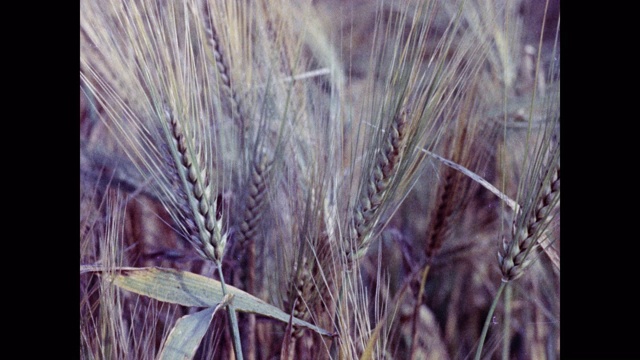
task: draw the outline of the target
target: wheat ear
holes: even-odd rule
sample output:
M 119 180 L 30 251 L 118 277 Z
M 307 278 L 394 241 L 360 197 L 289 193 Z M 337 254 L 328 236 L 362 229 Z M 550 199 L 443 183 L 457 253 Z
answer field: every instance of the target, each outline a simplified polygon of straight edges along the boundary
M 297 263 L 293 271 L 293 276 L 290 286 L 287 290 L 287 298 L 291 300 L 288 301 L 291 306 L 292 315 L 300 319 L 309 319 L 309 313 L 307 304 L 310 300 L 313 281 L 312 281 L 307 259 L 307 257 L 303 255 L 301 263 Z M 283 353 L 286 349 L 283 359 L 295 359 L 297 340 L 301 338 L 304 332 L 303 329 L 291 327 L 283 340 Z
M 243 219 L 240 225 L 237 238 L 238 244 L 238 254 L 241 258 L 240 267 L 240 281 L 246 291 L 250 293 L 255 293 L 255 285 L 256 259 L 255 242 L 258 229 L 258 225 L 261 219 L 264 205 L 267 185 L 267 177 L 270 169 L 270 165 L 267 161 L 265 155 L 258 155 L 253 162 L 249 180 L 247 185 L 248 193 L 244 203 Z M 256 319 L 255 314 L 244 314 L 242 319 L 242 324 L 244 331 L 244 340 L 247 350 L 247 359 L 256 359 Z
M 217 201 L 212 195 L 212 189 L 207 172 L 202 170 L 197 158 L 191 154 L 191 150 L 187 143 L 187 139 L 179 122 L 168 109 L 164 109 L 167 117 L 170 127 L 163 127 L 172 158 L 174 167 L 184 191 L 178 191 L 184 198 L 187 206 L 182 208 L 189 214 L 187 223 L 191 241 L 201 255 L 217 264 L 221 262 L 226 242 L 227 235 L 222 232 L 222 217 L 217 215 Z
M 454 189 L 454 177 L 457 175 L 453 169 L 447 167 L 444 170 L 445 174 L 443 181 L 442 186 L 438 188 L 438 192 L 436 210 L 432 214 L 432 218 L 430 224 L 428 241 L 425 247 L 425 254 L 430 263 L 433 258 L 442 245 L 447 231 L 450 225 L 449 221 L 454 209 L 452 200 L 455 196 Z
M 204 28 L 208 42 L 211 47 L 216 69 L 222 84 L 223 90 L 225 92 L 231 108 L 231 116 L 241 132 L 240 137 L 241 142 L 245 141 L 247 123 L 242 110 L 242 104 L 237 94 L 232 85 L 231 75 L 229 69 L 228 62 L 220 45 L 219 37 L 212 19 L 210 10 L 207 5 L 205 12 L 209 15 L 204 22 Z
M 350 235 L 353 242 L 351 246 L 355 246 L 355 251 L 349 250 L 346 258 L 351 261 L 361 256 L 367 251 L 372 239 L 372 231 L 380 215 L 379 209 L 385 198 L 388 190 L 398 170 L 406 143 L 407 111 L 403 108 L 394 118 L 381 147 L 378 151 L 375 165 L 364 188 L 359 202 L 356 206 L 354 213 L 354 219 L 351 226 Z
M 227 238 L 227 234 L 222 232 L 222 217 L 217 210 L 217 196 L 212 196 L 212 189 L 208 172 L 200 166 L 198 159 L 194 154 L 180 123 L 166 107 L 164 110 L 170 126 L 163 125 L 162 129 L 167 141 L 175 169 L 182 185 L 183 192 L 178 192 L 183 195 L 187 203 L 187 213 L 192 216 L 185 219 L 190 233 L 190 239 L 200 254 L 214 262 L 217 266 L 224 295 L 227 292 L 221 266 Z M 242 349 L 238 327 L 237 317 L 233 305 L 228 305 L 228 312 L 233 334 L 235 354 L 238 359 L 243 360 Z
M 558 166 L 551 173 L 551 179 L 543 188 L 541 194 L 534 210 L 528 214 L 524 211 L 520 212 L 513 224 L 512 231 L 512 241 L 508 242 L 505 241 L 498 254 L 498 259 L 504 282 L 508 282 L 516 279 L 522 276 L 527 266 L 531 263 L 532 259 L 529 254 L 533 249 L 539 246 L 538 239 L 551 218 L 551 211 L 559 200 L 560 188 L 560 167 Z
M 248 191 L 248 195 L 245 201 L 243 216 L 243 220 L 239 228 L 238 241 L 240 245 L 240 250 L 246 249 L 246 244 L 254 241 L 257 233 L 257 226 L 261 218 L 261 212 L 265 203 L 265 199 L 267 178 L 270 167 L 270 165 L 266 159 L 266 156 L 262 155 L 257 157 L 253 163 L 250 176 L 249 182 L 247 187 Z

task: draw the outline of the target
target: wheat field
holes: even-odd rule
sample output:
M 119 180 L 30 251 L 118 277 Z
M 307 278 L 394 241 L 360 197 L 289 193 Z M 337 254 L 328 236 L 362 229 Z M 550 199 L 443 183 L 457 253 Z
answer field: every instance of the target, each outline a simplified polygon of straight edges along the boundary
M 560 355 L 560 1 L 404 0 L 173 0 L 82 1 L 80 21 L 80 359 L 557 359 Z

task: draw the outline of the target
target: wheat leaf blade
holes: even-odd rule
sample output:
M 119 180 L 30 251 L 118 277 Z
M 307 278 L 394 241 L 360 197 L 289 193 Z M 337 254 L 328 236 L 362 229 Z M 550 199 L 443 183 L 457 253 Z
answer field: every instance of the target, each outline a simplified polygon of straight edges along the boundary
M 123 289 L 161 301 L 187 306 L 214 307 L 223 301 L 224 295 L 219 281 L 189 272 L 160 268 L 126 268 L 106 275 L 115 285 Z M 279 309 L 239 289 L 226 284 L 227 293 L 234 295 L 233 304 L 237 311 L 257 314 L 287 323 L 290 319 L 290 315 Z M 293 322 L 294 324 L 314 331 L 323 336 L 334 336 L 331 332 L 294 317 Z
M 201 341 L 210 325 L 212 319 L 218 309 L 222 308 L 223 303 L 219 303 L 217 307 L 211 307 L 193 314 L 184 316 L 177 321 L 175 326 L 171 331 L 164 344 L 163 349 L 159 356 L 159 360 L 176 360 L 193 359 Z

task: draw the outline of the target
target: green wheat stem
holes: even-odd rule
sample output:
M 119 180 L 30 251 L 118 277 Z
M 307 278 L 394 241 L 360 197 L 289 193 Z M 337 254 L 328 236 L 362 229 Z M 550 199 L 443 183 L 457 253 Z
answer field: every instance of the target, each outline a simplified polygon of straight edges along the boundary
M 236 312 L 232 301 L 228 304 L 227 308 L 231 324 L 233 340 L 234 340 L 234 347 L 236 355 L 236 359 L 243 360 L 243 356 L 238 323 Z M 226 296 L 227 292 L 226 285 L 223 274 L 222 269 L 221 262 L 217 262 L 217 267 L 218 273 L 220 277 L 221 286 L 223 294 Z
M 483 347 L 491 320 L 495 311 L 497 304 L 502 293 L 508 283 L 503 281 L 498 289 L 498 290 L 492 303 L 488 314 L 487 314 L 479 342 L 479 343 L 474 359 L 476 360 L 480 360 L 481 355 Z
M 505 289 L 504 310 L 503 331 L 504 335 L 503 340 L 502 355 L 502 359 L 506 360 L 510 359 L 510 325 L 512 304 L 513 288 L 508 282 Z

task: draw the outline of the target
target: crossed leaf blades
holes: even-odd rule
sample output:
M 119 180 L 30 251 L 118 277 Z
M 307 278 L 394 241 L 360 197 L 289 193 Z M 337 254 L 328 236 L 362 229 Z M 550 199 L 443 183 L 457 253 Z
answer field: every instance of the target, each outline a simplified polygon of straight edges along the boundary
M 237 311 L 261 315 L 287 323 L 291 321 L 295 325 L 312 330 L 323 336 L 333 336 L 333 333 L 290 315 L 279 309 L 233 286 L 226 285 L 227 296 L 223 295 L 220 281 L 189 272 L 163 268 L 138 268 L 122 267 L 108 270 L 89 266 L 81 266 L 80 272 L 100 272 L 115 285 L 125 290 L 161 301 L 191 307 L 207 307 L 205 309 L 193 314 L 187 315 L 179 319 L 166 340 L 159 359 L 189 359 L 193 357 L 216 312 L 232 301 Z

